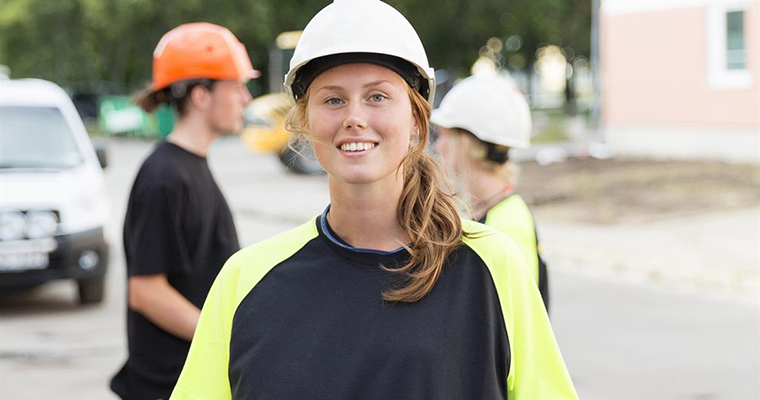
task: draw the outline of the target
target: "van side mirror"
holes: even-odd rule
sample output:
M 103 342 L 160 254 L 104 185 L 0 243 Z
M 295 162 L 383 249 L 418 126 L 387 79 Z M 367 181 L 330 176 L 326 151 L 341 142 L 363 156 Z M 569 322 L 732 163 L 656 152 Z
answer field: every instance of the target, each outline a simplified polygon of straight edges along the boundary
M 99 145 L 95 147 L 95 151 L 100 164 L 103 169 L 105 169 L 108 165 L 107 154 L 105 146 Z

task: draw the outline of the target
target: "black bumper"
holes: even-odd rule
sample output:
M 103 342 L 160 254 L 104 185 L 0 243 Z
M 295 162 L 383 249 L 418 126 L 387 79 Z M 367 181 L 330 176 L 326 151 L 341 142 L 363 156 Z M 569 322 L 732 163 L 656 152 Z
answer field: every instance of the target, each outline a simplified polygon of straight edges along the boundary
M 74 234 L 56 236 L 57 247 L 49 256 L 49 265 L 46 269 L 18 271 L 0 271 L 0 288 L 25 287 L 34 286 L 51 280 L 70 279 L 85 279 L 96 278 L 104 276 L 107 270 L 109 255 L 109 249 L 104 239 L 103 228 L 99 228 Z M 86 270 L 79 266 L 79 259 L 83 252 L 89 250 L 95 251 L 100 259 L 93 268 Z

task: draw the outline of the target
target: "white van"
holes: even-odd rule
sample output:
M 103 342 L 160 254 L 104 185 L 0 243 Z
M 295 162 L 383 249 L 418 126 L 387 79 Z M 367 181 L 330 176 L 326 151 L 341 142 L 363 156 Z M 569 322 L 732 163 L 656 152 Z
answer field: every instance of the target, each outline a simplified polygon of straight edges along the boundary
M 32 287 L 51 280 L 72 279 L 78 281 L 80 303 L 99 303 L 104 297 L 104 279 L 108 262 L 109 246 L 106 240 L 107 224 L 110 219 L 103 171 L 106 161 L 104 152 L 95 150 L 80 117 L 66 92 L 54 83 L 33 79 L 14 80 L 0 79 L 0 289 Z

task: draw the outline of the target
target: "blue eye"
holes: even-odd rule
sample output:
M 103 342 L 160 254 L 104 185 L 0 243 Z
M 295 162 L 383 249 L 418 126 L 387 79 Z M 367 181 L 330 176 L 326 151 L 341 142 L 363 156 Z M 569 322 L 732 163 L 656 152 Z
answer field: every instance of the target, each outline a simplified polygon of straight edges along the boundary
M 380 102 L 387 98 L 382 94 L 377 93 L 379 94 L 373 94 L 370 98 L 372 101 L 376 102 Z
M 331 97 L 324 101 L 325 104 L 334 105 L 340 105 L 342 102 L 342 100 L 336 97 Z

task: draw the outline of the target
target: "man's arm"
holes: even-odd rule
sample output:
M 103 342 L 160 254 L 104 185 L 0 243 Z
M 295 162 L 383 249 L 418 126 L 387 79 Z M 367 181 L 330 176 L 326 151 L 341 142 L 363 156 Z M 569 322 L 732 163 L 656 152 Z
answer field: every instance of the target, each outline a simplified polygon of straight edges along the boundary
M 130 277 L 128 283 L 128 296 L 129 306 L 132 310 L 141 314 L 162 329 L 180 338 L 191 341 L 197 325 L 200 314 L 200 310 L 169 284 L 165 274 L 157 274 L 153 275 L 142 275 Z

